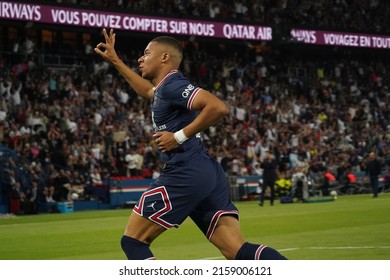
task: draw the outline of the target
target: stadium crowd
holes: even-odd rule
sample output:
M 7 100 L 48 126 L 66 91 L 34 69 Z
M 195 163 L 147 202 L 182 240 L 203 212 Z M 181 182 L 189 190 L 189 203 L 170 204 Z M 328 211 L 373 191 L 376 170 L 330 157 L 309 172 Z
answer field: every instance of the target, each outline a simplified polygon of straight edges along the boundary
M 359 172 L 364 170 L 368 153 L 373 151 L 383 160 L 386 166 L 390 165 L 389 63 L 379 55 L 363 58 L 339 49 L 337 56 L 316 59 L 315 55 L 308 58 L 290 57 L 276 51 L 260 52 L 248 45 L 239 49 L 222 44 L 211 44 L 188 41 L 181 71 L 190 78 L 227 102 L 231 109 L 229 116 L 203 133 L 202 137 L 211 154 L 220 161 L 228 175 L 261 175 L 260 164 L 266 150 L 272 151 L 279 164 L 278 173 L 283 177 L 291 177 L 298 169 L 315 178 L 322 178 L 325 171 L 332 171 L 340 181 L 344 178 L 347 171 Z M 152 139 L 153 129 L 148 102 L 138 98 L 111 66 L 94 55 L 91 47 L 87 45 L 78 63 L 66 71 L 41 67 L 33 57 L 43 51 L 26 42 L 15 56 L 3 56 L 0 60 L 0 142 L 2 146 L 14 151 L 0 162 L 0 179 L 10 187 L 10 193 L 26 201 L 41 199 L 48 202 L 72 199 L 71 195 L 76 193 L 79 198 L 89 198 L 94 194 L 93 187 L 103 186 L 108 178 L 115 176 L 130 176 L 134 178 L 156 178 L 161 170 L 157 149 Z M 127 64 L 136 69 L 137 52 L 119 49 L 121 56 Z M 334 1 L 342 4 L 358 1 Z M 128 1 L 133 4 L 146 1 Z M 372 3 L 376 1 L 359 1 Z

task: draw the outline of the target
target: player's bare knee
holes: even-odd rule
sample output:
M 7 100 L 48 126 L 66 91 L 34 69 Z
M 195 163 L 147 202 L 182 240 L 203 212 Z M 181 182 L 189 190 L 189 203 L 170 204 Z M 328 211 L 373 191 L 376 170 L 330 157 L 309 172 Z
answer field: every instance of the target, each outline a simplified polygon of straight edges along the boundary
M 235 238 L 231 236 L 230 237 L 232 238 L 221 238 L 220 239 L 218 235 L 212 238 L 211 241 L 214 246 L 216 246 L 226 259 L 230 260 L 234 260 L 239 250 L 244 242 L 239 238 Z

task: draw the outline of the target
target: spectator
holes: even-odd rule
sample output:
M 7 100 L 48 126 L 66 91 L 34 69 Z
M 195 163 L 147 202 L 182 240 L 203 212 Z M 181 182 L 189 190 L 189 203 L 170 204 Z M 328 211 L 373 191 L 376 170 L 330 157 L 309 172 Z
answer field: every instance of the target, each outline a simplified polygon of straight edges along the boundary
M 330 168 L 324 173 L 324 179 L 322 192 L 325 196 L 329 195 L 329 190 L 331 187 L 335 187 L 336 183 L 337 183 L 335 175 L 333 173 Z
M 81 199 L 83 198 L 85 194 L 86 180 L 80 173 L 78 170 L 74 170 L 72 171 L 71 172 L 70 180 L 71 190 L 71 198 L 77 197 L 77 199 Z M 73 194 L 77 194 L 73 196 L 72 197 Z
M 15 214 L 23 214 L 24 212 L 24 207 L 26 199 L 26 196 L 22 189 L 20 182 L 16 181 L 14 185 L 12 186 L 10 194 L 10 203 L 9 208 L 10 206 L 9 212 Z
M 25 193 L 25 197 L 22 204 L 23 214 L 37 214 L 38 212 L 38 206 L 39 194 L 38 183 L 36 180 L 32 180 L 31 183 L 31 189 L 28 189 Z
M 269 196 L 271 206 L 273 206 L 275 197 L 275 183 L 278 178 L 277 169 L 278 164 L 277 163 L 275 159 L 274 159 L 271 151 L 267 151 L 265 157 L 261 162 L 261 168 L 263 169 L 263 173 L 262 178 L 263 179 L 262 186 L 262 192 L 261 190 L 259 205 L 262 206 L 264 205 L 265 195 L 268 188 L 270 191 L 270 198 Z
M 376 198 L 378 197 L 379 179 L 379 175 L 381 174 L 382 170 L 382 165 L 381 161 L 377 158 L 375 152 L 370 152 L 369 157 L 366 167 L 366 174 L 369 178 L 371 187 L 372 189 L 373 197 Z
M 128 152 L 125 158 L 125 160 L 127 164 L 126 166 L 127 170 L 126 175 L 130 177 L 136 176 L 137 174 L 137 163 L 140 159 L 136 154 L 135 150 L 131 148 Z
M 346 193 L 354 193 L 355 190 L 358 184 L 358 180 L 356 175 L 348 170 L 347 169 L 346 176 L 346 181 L 345 185 L 342 189 L 343 192 Z
M 71 188 L 71 183 L 70 185 L 71 180 L 68 172 L 64 169 L 60 169 L 59 172 L 58 176 L 54 179 L 54 187 L 55 191 L 54 192 L 54 199 L 57 201 L 61 201 L 61 202 L 65 201 L 69 201 Z
M 105 203 L 107 203 L 109 199 L 108 195 L 108 191 L 107 178 L 103 177 L 103 174 L 101 174 L 101 170 L 99 166 L 96 166 L 92 168 L 90 175 L 92 187 L 90 188 L 89 193 L 91 193 L 91 195 L 96 197 L 101 201 Z
M 138 147 L 135 154 L 136 158 L 136 165 L 135 169 L 136 173 L 136 176 L 141 176 L 143 168 L 144 162 L 143 150 L 142 147 Z
M 98 166 L 94 166 L 96 167 L 93 167 L 90 173 L 91 182 L 93 186 L 100 186 L 104 184 L 101 175 L 100 170 Z

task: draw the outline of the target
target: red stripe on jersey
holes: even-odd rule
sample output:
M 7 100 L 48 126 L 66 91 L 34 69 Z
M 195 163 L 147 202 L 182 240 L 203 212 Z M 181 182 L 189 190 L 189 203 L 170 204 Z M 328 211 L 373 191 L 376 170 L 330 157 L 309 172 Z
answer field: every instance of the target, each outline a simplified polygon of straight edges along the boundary
M 225 211 L 221 210 L 217 212 L 216 212 L 211 220 L 209 227 L 207 231 L 206 236 L 209 239 L 207 240 L 211 240 L 211 238 L 215 230 L 215 229 L 220 217 L 224 215 L 231 214 L 237 215 L 238 217 L 239 212 L 235 210 L 233 211 Z
M 266 246 L 264 245 L 260 245 L 258 249 L 256 250 L 255 255 L 255 260 L 260 260 L 260 256 L 264 248 L 266 248 Z
M 187 109 L 190 109 L 191 110 L 193 102 L 194 101 L 196 96 L 199 92 L 201 89 L 202 88 L 197 88 L 192 94 L 189 99 L 188 103 L 187 104 Z
M 179 72 L 177 71 L 179 70 L 173 70 L 169 72 L 159 83 L 155 88 L 155 90 L 159 87 L 160 87 L 163 82 L 171 75 Z

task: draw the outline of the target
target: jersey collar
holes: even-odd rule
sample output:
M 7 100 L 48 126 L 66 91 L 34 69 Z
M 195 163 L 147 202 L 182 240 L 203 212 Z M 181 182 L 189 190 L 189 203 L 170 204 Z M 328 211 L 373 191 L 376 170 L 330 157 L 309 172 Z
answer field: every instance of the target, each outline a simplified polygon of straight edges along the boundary
M 158 84 L 155 88 L 155 90 L 159 88 L 168 77 L 174 74 L 179 72 L 179 71 L 175 69 L 176 70 L 172 70 L 168 73 L 167 74 Z

